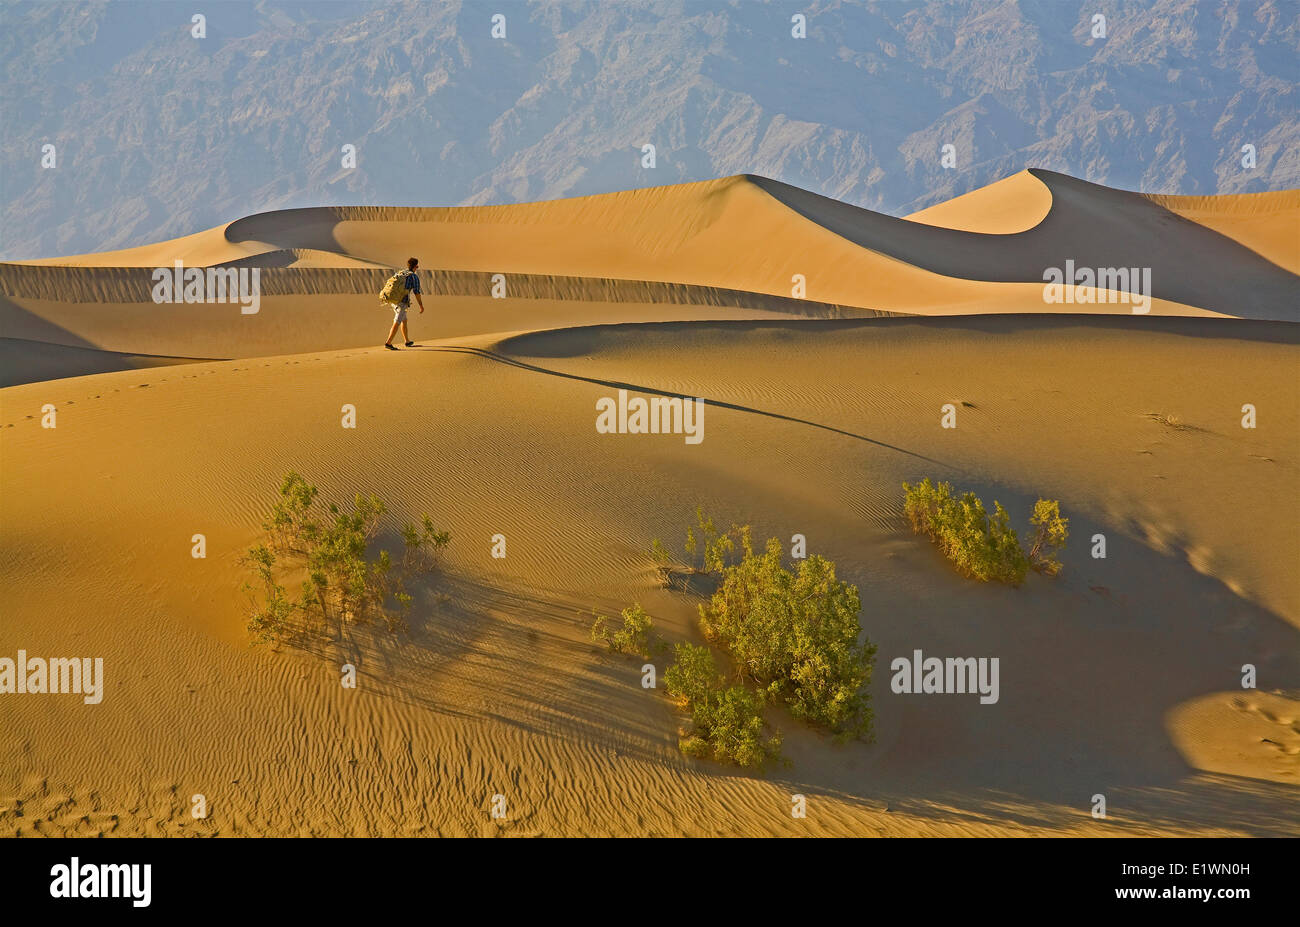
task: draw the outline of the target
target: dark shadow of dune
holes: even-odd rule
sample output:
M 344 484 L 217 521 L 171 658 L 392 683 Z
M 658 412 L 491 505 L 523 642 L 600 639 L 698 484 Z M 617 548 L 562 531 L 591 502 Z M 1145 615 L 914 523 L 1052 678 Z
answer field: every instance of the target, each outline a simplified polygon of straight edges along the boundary
M 999 313 L 979 315 L 912 316 L 838 319 L 761 319 L 635 322 L 608 323 L 528 332 L 505 338 L 495 346 L 501 353 L 534 358 L 567 358 L 584 356 L 599 348 L 602 338 L 612 334 L 692 332 L 700 333 L 712 330 L 737 335 L 782 328 L 803 332 L 814 331 L 830 337 L 841 331 L 876 330 L 913 327 L 924 331 L 999 334 L 1040 331 L 1060 332 L 1074 327 L 1091 331 L 1155 332 L 1186 337 L 1236 340 L 1284 344 L 1300 344 L 1300 328 L 1288 322 L 1180 316 L 1118 315 L 1047 313 Z
M 215 266 L 227 268 L 256 267 L 267 269 L 274 268 L 287 268 L 292 266 L 297 258 L 297 251 L 293 249 L 280 249 L 223 262 Z
M 1226 236 L 1177 215 L 1136 193 L 1104 187 L 1047 170 L 1029 169 L 1052 192 L 1052 208 L 1035 228 L 1014 234 L 990 235 L 935 227 L 877 213 L 760 176 L 746 175 L 753 183 L 796 213 L 857 245 L 941 275 L 979 281 L 1043 283 L 1045 268 L 1064 268 L 1068 259 L 1078 268 L 1151 268 L 1153 296 L 1241 318 L 1300 321 L 1300 278 Z
M 125 370 L 203 362 L 217 358 L 158 355 L 104 350 L 73 332 L 33 313 L 0 294 L 0 388 L 36 382 Z
M 98 351 L 97 346 L 72 332 L 31 312 L 8 297 L 14 294 L 0 294 L 0 336 L 6 339 L 45 343 Z M 4 282 L 1 274 L 0 282 Z
M 872 687 L 878 743 L 838 745 L 778 712 L 791 768 L 773 770 L 766 777 L 791 793 L 831 796 L 875 810 L 907 814 L 927 822 L 971 828 L 1016 826 L 1053 829 L 1089 821 L 1093 794 L 1106 795 L 1108 819 L 1097 823 L 1098 835 L 1144 835 L 1156 830 L 1222 829 L 1260 836 L 1289 836 L 1300 828 L 1300 786 L 1194 769 L 1174 743 L 1168 726 L 1170 710 L 1208 693 L 1235 689 L 1242 663 L 1255 663 L 1273 688 L 1300 685 L 1300 631 L 1269 610 L 1238 595 L 1217 578 L 1194 570 L 1183 551 L 1158 552 L 1137 538 L 1085 516 L 1063 499 L 1071 518 L 1071 544 L 1064 553 L 1065 571 L 1052 581 L 1033 574 L 1019 590 L 961 578 L 926 540 L 914 538 L 906 555 L 894 561 L 886 580 L 866 581 L 862 563 L 837 558 L 838 575 L 860 586 L 863 629 L 879 648 Z M 965 695 L 901 696 L 890 691 L 891 660 L 915 648 L 930 656 L 998 656 L 1001 662 L 1000 700 L 991 706 Z M 982 479 L 962 485 L 1006 504 L 1016 525 L 1024 524 L 1035 498 Z M 931 614 L 925 603 L 934 592 L 963 596 L 964 608 Z M 1085 540 L 1100 530 L 1111 540 L 1107 561 L 1092 560 Z M 738 770 L 704 764 L 699 771 L 722 777 L 747 775 Z
M 578 642 L 589 633 L 592 616 L 574 605 L 573 598 L 495 584 L 455 573 L 439 572 L 418 588 L 409 630 L 393 633 L 373 625 L 348 627 L 341 641 L 307 636 L 288 646 L 321 659 L 354 663 L 366 686 L 384 690 L 389 697 L 435 715 L 471 721 L 487 718 L 542 737 L 561 737 L 573 743 L 598 745 L 643 760 L 662 761 L 664 754 L 653 745 L 667 743 L 675 729 L 674 711 L 666 699 L 648 701 L 639 685 L 629 684 L 638 675 L 641 661 L 604 654 L 594 645 Z M 526 668 L 538 665 L 543 651 L 560 655 L 545 662 L 546 672 L 530 672 Z M 622 605 L 592 600 L 589 605 L 614 612 Z M 568 627 L 572 634 L 556 633 Z
M 266 269 L 294 268 L 297 262 L 304 260 L 330 260 L 342 258 L 345 268 L 380 268 L 380 265 L 347 255 L 340 251 L 323 251 L 305 248 L 293 248 L 269 251 L 222 262 L 213 266 L 226 268 L 255 267 Z M 298 270 L 320 270 L 329 271 L 341 269 L 327 264 L 317 267 L 297 267 Z
M 699 397 L 693 397 L 648 386 L 621 381 L 588 377 L 547 368 L 517 360 L 508 356 L 484 349 L 466 346 L 444 346 L 431 347 L 433 351 L 466 354 L 540 374 L 593 384 L 612 389 L 624 389 L 646 394 L 687 399 L 703 398 L 709 407 L 725 409 L 753 414 L 815 428 L 844 436 L 960 472 L 961 468 L 908 450 L 885 442 L 820 423 L 728 402 Z
M 880 648 L 873 687 L 878 729 L 893 715 L 896 732 L 875 745 L 834 746 L 830 737 L 780 715 L 792 766 L 759 773 L 713 763 L 688 761 L 697 773 L 718 780 L 765 779 L 791 793 L 833 797 L 866 810 L 907 815 L 927 825 L 963 828 L 1060 828 L 1088 822 L 1093 794 L 1106 795 L 1109 818 L 1096 824 L 1098 835 L 1144 835 L 1156 830 L 1222 829 L 1260 836 L 1290 836 L 1300 823 L 1297 787 L 1195 770 L 1172 746 L 1166 726 L 1167 710 L 1218 686 L 1244 655 L 1270 654 L 1261 671 L 1281 682 L 1300 680 L 1298 631 L 1173 555 L 1159 554 L 1135 539 L 1112 535 L 1111 557 L 1144 584 L 1119 584 L 1112 596 L 1090 592 L 1086 550 L 1069 551 L 1066 572 L 1056 582 L 1033 578 L 1020 590 L 982 586 L 956 576 L 922 541 L 886 583 L 863 584 L 863 626 Z M 505 586 L 481 577 L 439 573 L 422 592 L 409 635 L 369 627 L 352 629 L 343 642 L 318 642 L 302 648 L 323 657 L 348 659 L 371 686 L 423 711 L 469 722 L 485 717 L 521 731 L 620 757 L 663 763 L 683 716 L 664 698 L 634 684 L 641 660 L 606 655 L 585 641 L 591 614 L 574 604 L 581 596 Z M 940 655 L 991 653 L 1003 659 L 1001 703 L 988 708 L 954 695 L 913 700 L 888 693 L 889 659 L 900 651 L 900 639 Z M 917 582 L 962 587 L 971 603 L 959 620 L 915 625 L 913 591 Z M 1195 606 L 1171 619 L 1153 610 L 1165 590 L 1179 586 Z M 976 490 L 1005 500 L 1018 520 L 1033 502 L 1026 496 L 974 483 Z M 1083 537 L 1101 526 L 1081 517 L 1072 527 Z M 901 738 L 913 740 L 902 763 L 891 757 Z M 856 582 L 857 564 L 840 560 L 844 577 Z M 592 601 L 590 605 L 611 613 L 620 603 Z M 934 753 L 918 749 L 931 740 Z
M 0 337 L 0 388 L 22 384 L 151 367 L 180 365 L 207 361 L 212 359 L 133 354 Z
M 342 219 L 340 210 L 333 207 L 310 207 L 266 212 L 239 219 L 229 224 L 225 231 L 226 240 L 236 244 L 258 242 L 273 245 L 285 250 L 304 249 L 343 253 L 344 249 L 334 236 L 334 229 Z

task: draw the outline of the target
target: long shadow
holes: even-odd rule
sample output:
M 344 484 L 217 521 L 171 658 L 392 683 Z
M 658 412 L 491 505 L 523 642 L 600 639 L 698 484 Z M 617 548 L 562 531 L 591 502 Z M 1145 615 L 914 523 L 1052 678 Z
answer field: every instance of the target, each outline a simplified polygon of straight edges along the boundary
M 591 377 L 560 371 L 531 364 L 489 350 L 467 346 L 436 346 L 429 350 L 471 355 L 532 372 L 591 384 L 613 389 L 624 389 L 664 397 L 689 399 L 700 398 L 628 382 Z M 962 468 L 888 443 L 821 423 L 729 402 L 704 398 L 705 403 L 712 407 L 747 413 L 815 428 L 857 440 L 888 450 L 944 467 L 956 472 L 965 472 Z
M 656 331 L 690 330 L 696 332 L 718 329 L 732 334 L 779 328 L 824 333 L 891 330 L 897 328 L 914 328 L 924 332 L 967 332 L 1002 336 L 1024 332 L 1059 332 L 1078 327 L 1092 332 L 1157 333 L 1184 337 L 1280 344 L 1300 344 L 1300 325 L 1285 321 L 1208 317 L 1042 312 L 1038 313 L 1003 313 L 837 319 L 727 319 L 597 323 L 560 329 L 534 330 L 504 338 L 496 346 L 534 357 L 570 358 L 588 352 L 602 333 L 637 330 Z
M 0 295 L 0 373 L 0 388 L 86 375 L 150 367 L 205 362 L 216 358 L 158 355 L 106 350 L 54 322 L 36 315 L 4 295 Z
M 1094 561 L 1083 544 L 1066 551 L 1066 572 L 1053 581 L 1032 578 L 1023 590 L 984 587 L 961 578 L 922 540 L 896 566 L 890 583 L 866 582 L 853 558 L 836 557 L 846 579 L 862 585 L 865 628 L 880 649 L 874 686 L 878 720 L 893 714 L 913 753 L 930 738 L 938 749 L 927 764 L 891 762 L 888 739 L 874 747 L 849 746 L 834 760 L 826 736 L 792 755 L 794 767 L 762 775 L 709 763 L 689 764 L 696 773 L 718 780 L 767 779 L 797 792 L 834 796 L 853 804 L 952 826 L 1054 828 L 1085 820 L 1092 793 L 1106 793 L 1110 816 L 1097 832 L 1139 835 L 1157 829 L 1221 828 L 1279 837 L 1295 830 L 1294 786 L 1196 771 L 1170 742 L 1165 713 L 1185 701 L 1230 684 L 1230 669 L 1248 660 L 1261 666 L 1261 676 L 1284 686 L 1299 677 L 1295 630 L 1210 577 L 1195 572 L 1182 554 L 1151 551 L 1140 539 L 1072 511 L 1071 530 L 1084 539 L 1101 530 L 1111 534 L 1110 561 Z M 672 732 L 679 717 L 665 700 L 650 697 L 633 682 L 639 661 L 601 655 L 584 639 L 593 605 L 612 615 L 621 603 L 592 600 L 589 592 L 553 592 L 505 585 L 491 577 L 439 574 L 421 592 L 420 618 L 406 635 L 359 627 L 337 646 L 375 686 L 405 705 L 469 723 L 486 718 L 523 732 L 602 753 L 660 763 L 672 752 Z M 887 693 L 889 658 L 916 646 L 940 655 L 988 653 L 1002 656 L 1005 672 L 1000 708 L 985 708 L 942 699 L 917 703 Z M 914 590 L 923 584 L 967 596 L 960 622 L 927 615 Z M 971 487 L 1005 501 L 1019 524 L 1034 498 L 987 479 L 975 479 Z M 1160 613 L 1164 590 L 1185 586 L 1184 611 Z M 334 643 L 303 648 L 334 656 Z M 968 745 L 987 740 L 992 745 L 967 753 Z M 939 731 L 964 733 L 950 744 Z M 1020 721 L 998 715 L 1007 710 L 1023 714 Z M 783 730 L 799 726 L 783 718 Z
M 835 557 L 844 577 L 862 586 L 864 628 L 880 649 L 872 688 L 879 721 L 894 719 L 881 744 L 857 755 L 858 771 L 848 764 L 793 770 L 789 781 L 849 799 L 865 798 L 923 818 L 1055 828 L 1086 812 L 1093 792 L 1106 793 L 1112 826 L 1136 834 L 1156 828 L 1217 827 L 1281 836 L 1300 826 L 1296 786 L 1196 769 L 1176 743 L 1169 726 L 1169 711 L 1207 694 L 1234 690 L 1242 663 L 1256 663 L 1275 689 L 1300 683 L 1297 629 L 1274 612 L 1241 596 L 1218 578 L 1194 570 L 1181 543 L 1163 551 L 1151 548 L 1140 532 L 1098 520 L 1063 499 L 1070 516 L 1071 545 L 1062 555 L 1066 570 L 1050 581 L 1032 574 L 1021 589 L 982 586 L 962 577 L 922 538 L 894 564 L 889 583 L 867 582 L 852 558 Z M 916 697 L 889 692 L 890 660 L 915 648 L 935 656 L 988 654 L 1002 658 L 1002 700 L 995 706 L 972 705 L 958 696 Z M 1016 525 L 1024 524 L 1036 498 L 985 474 L 962 487 L 1005 502 Z M 887 759 L 890 737 L 897 737 L 911 755 L 928 755 L 925 764 L 872 766 L 871 751 Z M 929 595 L 964 597 L 959 619 L 932 610 L 913 590 L 925 586 Z M 1087 539 L 1101 532 L 1109 538 L 1108 559 L 1093 559 Z
M 304 635 L 287 646 L 325 661 L 354 663 L 366 687 L 383 691 L 388 698 L 430 714 L 472 722 L 487 718 L 527 733 L 610 750 L 645 761 L 663 760 L 655 745 L 666 742 L 673 729 L 673 709 L 666 699 L 648 703 L 643 690 L 633 682 L 641 662 L 596 652 L 596 646 L 582 643 L 592 618 L 564 596 L 508 587 L 475 577 L 440 571 L 415 590 L 418 606 L 407 631 L 394 633 L 374 625 L 347 626 L 341 639 Z M 520 668 L 538 666 L 540 652 L 560 653 L 562 657 L 545 661 L 546 672 L 529 672 Z M 617 613 L 618 603 L 584 599 L 608 614 Z

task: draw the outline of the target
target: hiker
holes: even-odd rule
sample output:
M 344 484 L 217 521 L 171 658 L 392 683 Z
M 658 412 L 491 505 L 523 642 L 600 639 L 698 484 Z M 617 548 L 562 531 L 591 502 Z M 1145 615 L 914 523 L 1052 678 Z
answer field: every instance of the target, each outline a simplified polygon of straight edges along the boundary
M 380 295 L 381 301 L 390 305 L 394 312 L 393 323 L 384 346 L 390 350 L 398 350 L 391 342 L 400 327 L 407 348 L 416 345 L 410 340 L 407 325 L 407 310 L 410 306 L 410 296 L 413 292 L 419 304 L 421 315 L 424 311 L 422 293 L 418 271 L 419 259 L 412 257 L 407 260 L 408 272 L 397 272 L 388 279 Z

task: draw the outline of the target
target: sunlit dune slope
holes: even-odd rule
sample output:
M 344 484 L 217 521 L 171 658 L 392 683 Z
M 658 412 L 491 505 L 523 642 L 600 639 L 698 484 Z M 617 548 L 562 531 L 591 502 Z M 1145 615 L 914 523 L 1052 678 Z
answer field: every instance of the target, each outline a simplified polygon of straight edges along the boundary
M 1300 205 L 1281 196 L 1262 225 L 1255 199 L 1197 208 L 1215 212 L 1215 222 L 1193 222 L 1143 197 L 1035 169 L 918 214 L 915 221 L 892 218 L 751 175 L 531 204 L 446 208 L 359 207 L 302 209 L 255 215 L 197 235 L 140 249 L 0 266 L 0 288 L 9 304 L 70 333 L 58 342 L 148 353 L 237 356 L 260 350 L 235 341 L 225 351 L 207 344 L 161 346 L 100 341 L 99 326 L 77 316 L 79 303 L 102 303 L 120 333 L 165 323 L 149 300 L 152 268 L 174 264 L 264 268 L 271 295 L 372 297 L 385 271 L 415 254 L 434 278 L 461 274 L 480 281 L 478 290 L 451 295 L 488 295 L 494 274 L 507 275 L 512 299 L 535 296 L 518 276 L 570 281 L 562 286 L 595 292 L 620 283 L 640 286 L 643 292 L 617 301 L 660 302 L 656 285 L 725 290 L 779 299 L 798 297 L 820 305 L 912 314 L 1084 311 L 1128 315 L 1135 311 L 1128 298 L 1077 304 L 1044 302 L 1046 268 L 1149 268 L 1154 299 L 1144 308 L 1154 314 L 1213 315 L 1295 320 L 1298 277 L 1261 255 L 1279 255 L 1286 221 L 1300 214 Z M 204 328 L 211 306 L 188 306 L 179 326 Z M 325 334 L 337 329 L 340 317 L 321 315 L 313 326 Z M 11 329 L 11 318 L 3 318 L 5 336 L 38 337 Z M 326 337 L 317 348 L 340 346 Z M 313 349 L 294 342 L 284 350 Z
M 907 221 L 973 233 L 1005 235 L 1028 231 L 1039 224 L 1051 211 L 1053 200 L 1050 188 L 1030 171 L 1026 170 L 996 182 L 906 216 Z
M 1300 609 L 1295 582 L 1298 468 L 1294 327 L 1223 319 L 994 318 L 677 322 L 459 338 L 396 354 L 372 348 L 104 374 L 0 390 L 0 653 L 103 656 L 108 693 L 97 707 L 66 697 L 13 696 L 0 740 L 0 833 L 434 834 L 1294 834 L 1297 758 L 1259 739 L 1294 744 L 1275 720 L 1300 682 Z M 696 597 L 660 588 L 648 547 L 656 537 L 676 548 L 696 506 L 786 542 L 797 532 L 862 590 L 862 626 L 880 649 L 874 689 L 877 743 L 840 746 L 775 712 L 792 765 L 759 777 L 684 759 L 675 747 L 680 717 L 659 691 L 641 688 L 641 662 L 607 656 L 589 643 L 590 615 L 642 602 L 667 640 L 696 640 Z M 247 648 L 239 555 L 255 541 L 274 487 L 287 469 L 302 470 L 331 498 L 376 491 L 399 519 L 428 512 L 454 535 L 444 572 L 419 592 L 409 637 L 364 629 L 276 654 Z M 1021 530 L 1039 493 L 1060 500 L 1072 532 L 1062 575 L 1014 589 L 964 580 L 900 516 L 900 482 L 931 475 L 1003 502 Z M 706 398 L 705 439 L 598 434 L 595 402 L 622 387 Z M 934 656 L 999 656 L 1000 701 L 892 694 L 888 661 L 917 649 Z M 1260 697 L 1237 705 L 1242 664 L 1259 667 Z M 339 687 L 343 662 L 359 667 L 359 690 Z M 1259 427 L 1240 428 L 1241 403 L 1259 407 Z M 207 796 L 209 819 L 189 818 L 192 794 Z M 808 795 L 808 819 L 791 818 L 790 795 Z M 1108 819 L 1092 818 L 1089 796 L 1107 795 Z M 490 818 L 491 795 L 506 795 L 507 819 Z M 942 404 L 957 407 L 958 428 L 940 428 Z M 57 429 L 39 426 L 44 403 L 58 407 Z M 357 428 L 339 427 L 343 404 L 357 408 Z M 206 536 L 207 557 L 191 557 L 194 534 Z M 507 557 L 490 556 L 495 534 L 507 538 Z M 1092 557 L 1096 534 L 1107 536 L 1107 557 Z
M 386 271 L 284 269 L 262 271 L 262 293 L 256 313 L 244 314 L 239 303 L 158 305 L 148 302 L 62 302 L 54 286 L 44 299 L 0 298 L 0 386 L 136 366 L 125 355 L 206 358 L 251 357 L 382 344 L 392 322 L 392 311 L 376 298 Z M 426 313 L 411 307 L 408 331 L 416 341 L 473 334 L 592 324 L 602 322 L 708 319 L 861 317 L 876 315 L 869 310 L 831 306 L 808 301 L 669 284 L 566 278 L 515 277 L 509 282 L 511 298 L 497 299 L 485 295 L 492 287 L 488 274 L 457 272 L 436 275 L 425 298 Z M 33 366 L 33 345 L 43 345 L 40 357 L 63 362 Z M 298 291 L 325 283 L 326 293 L 295 296 Z M 113 281 L 109 284 L 129 290 L 134 283 Z M 329 292 L 341 288 L 365 289 L 359 293 Z
M 1231 239 L 1291 273 L 1300 273 L 1300 189 L 1239 195 L 1199 196 L 1143 195 L 1153 204 Z M 1053 208 L 1053 190 L 1061 188 L 1060 175 L 1028 170 L 907 216 L 908 221 L 973 233 L 1008 235 L 1029 232 L 1045 220 Z
M 1025 231 L 1002 235 L 990 235 L 891 218 L 765 178 L 754 178 L 754 182 L 810 221 L 874 253 L 889 256 L 948 279 L 1012 282 L 1039 281 L 1038 307 L 1020 311 L 1074 311 L 1074 306 L 1043 305 L 1041 282 L 1046 268 L 1066 268 L 1068 260 L 1077 268 L 1149 268 L 1153 294 L 1160 299 L 1236 317 L 1300 321 L 1296 300 L 1300 278 L 1221 233 L 1168 211 L 1142 195 L 1093 184 L 1050 171 L 1032 169 L 1028 172 L 1048 186 L 1052 207 L 1041 221 Z

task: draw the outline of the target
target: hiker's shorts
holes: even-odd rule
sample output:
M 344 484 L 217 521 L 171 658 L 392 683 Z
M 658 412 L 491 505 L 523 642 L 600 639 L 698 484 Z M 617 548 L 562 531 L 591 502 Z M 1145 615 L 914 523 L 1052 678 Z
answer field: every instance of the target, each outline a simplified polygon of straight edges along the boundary
M 399 323 L 407 321 L 407 309 L 408 307 L 401 304 L 391 304 L 394 311 L 394 323 Z

